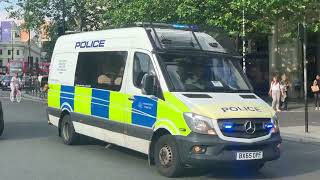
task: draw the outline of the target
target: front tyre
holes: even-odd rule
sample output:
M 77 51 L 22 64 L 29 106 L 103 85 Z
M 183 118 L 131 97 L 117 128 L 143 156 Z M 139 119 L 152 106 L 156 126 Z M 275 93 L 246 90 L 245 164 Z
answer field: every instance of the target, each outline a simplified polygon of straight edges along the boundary
M 14 102 L 15 98 L 14 97 L 14 93 L 12 92 L 10 92 L 10 101 L 13 102 Z
M 21 97 L 21 92 L 17 92 L 16 97 L 17 102 L 20 103 L 22 98 Z
M 155 150 L 154 154 L 155 164 L 159 173 L 164 176 L 169 177 L 176 177 L 181 175 L 183 170 L 184 169 L 179 156 L 178 152 L 178 148 L 176 143 L 172 135 L 165 135 L 160 137 L 157 141 L 155 145 Z
M 62 120 L 61 126 L 60 129 L 61 135 L 64 143 L 68 145 L 72 145 L 78 143 L 79 141 L 79 134 L 75 132 L 75 130 L 72 122 L 71 119 L 70 115 L 65 115 Z

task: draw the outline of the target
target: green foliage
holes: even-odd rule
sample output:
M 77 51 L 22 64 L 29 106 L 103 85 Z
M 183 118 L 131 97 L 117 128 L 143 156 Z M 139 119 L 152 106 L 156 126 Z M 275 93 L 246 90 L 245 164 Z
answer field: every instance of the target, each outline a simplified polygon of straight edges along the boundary
M 209 31 L 215 28 L 222 28 L 230 34 L 237 36 L 241 36 L 242 26 L 242 12 L 245 11 L 245 16 L 246 36 L 250 38 L 256 34 L 265 33 L 270 33 L 273 26 L 277 26 L 284 38 L 296 36 L 297 28 L 297 24 L 305 20 L 310 31 L 318 32 L 320 28 L 320 0 L 94 0 L 65 0 L 66 25 L 68 30 L 97 30 L 101 29 L 126 26 L 139 21 L 147 21 L 169 23 L 177 23 L 196 24 L 204 29 Z M 54 41 L 57 37 L 57 27 L 62 25 L 62 0 L 19 0 L 17 4 L 20 8 L 19 10 L 8 9 L 12 16 L 24 20 L 25 22 L 24 26 L 31 29 L 36 30 L 43 24 L 45 20 L 50 20 L 50 35 Z

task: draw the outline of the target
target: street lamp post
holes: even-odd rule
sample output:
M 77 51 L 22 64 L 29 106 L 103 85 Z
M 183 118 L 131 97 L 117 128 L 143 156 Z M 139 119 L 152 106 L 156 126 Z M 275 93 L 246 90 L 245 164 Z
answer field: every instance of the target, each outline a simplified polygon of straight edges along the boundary
M 64 34 L 66 30 L 65 17 L 66 17 L 65 10 L 65 0 L 62 0 L 62 9 L 63 23 L 63 34 Z
M 12 59 L 11 59 L 13 62 L 14 58 L 14 33 L 13 26 L 13 22 L 11 22 L 11 47 L 12 45 L 11 50 Z
M 243 67 L 243 72 L 246 73 L 246 49 L 245 44 L 246 46 L 245 37 L 246 33 L 245 30 L 245 0 L 241 1 L 243 2 L 242 17 L 242 57 L 243 55 L 242 59 Z
M 298 24 L 298 36 L 300 41 L 302 45 L 302 52 L 303 70 L 304 88 L 304 94 L 305 112 L 305 132 L 307 133 L 309 132 L 308 121 L 308 94 L 307 75 L 307 64 L 308 64 L 306 56 L 307 42 L 307 36 L 306 23 L 304 18 L 304 22 Z
M 303 52 L 304 76 L 304 91 L 305 109 L 305 132 L 309 132 L 308 123 L 308 96 L 307 79 L 307 65 L 306 50 L 307 38 L 306 23 L 304 19 L 303 26 Z
M 33 62 L 31 62 L 31 34 L 30 25 L 29 23 L 27 29 L 28 27 L 28 65 L 31 70 L 33 67 Z M 29 18 L 29 22 L 31 18 L 29 17 L 33 15 L 33 12 L 31 11 L 28 12 Z

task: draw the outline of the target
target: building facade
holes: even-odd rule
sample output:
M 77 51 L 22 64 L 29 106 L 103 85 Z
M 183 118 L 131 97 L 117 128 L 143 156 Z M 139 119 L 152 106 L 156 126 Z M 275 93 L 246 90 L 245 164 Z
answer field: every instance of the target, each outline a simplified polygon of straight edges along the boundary
M 1 36 L 0 37 L 0 66 L 7 66 L 7 63 L 12 60 L 25 61 L 27 61 L 30 66 L 32 66 L 37 63 L 38 64 L 40 63 L 41 59 L 41 48 L 37 45 L 35 41 L 31 40 L 29 44 L 29 39 L 25 40 L 25 37 L 23 40 L 21 37 L 22 32 L 13 21 L 2 21 L 0 24 L 1 24 L 0 31 Z
M 288 92 L 290 98 L 303 98 L 304 80 L 303 72 L 304 68 L 303 63 L 302 44 L 300 39 L 294 37 L 286 38 L 280 37 L 283 32 L 274 30 L 271 34 L 266 34 L 258 38 L 250 40 L 251 42 L 248 49 L 246 57 L 247 63 L 246 62 L 247 75 L 256 93 L 262 96 L 268 96 L 269 87 L 272 77 L 276 74 L 280 79 L 283 74 L 286 75 L 291 85 Z M 320 33 L 313 33 L 309 32 L 307 35 L 307 87 L 310 98 L 312 94 L 310 87 L 317 74 L 320 74 Z

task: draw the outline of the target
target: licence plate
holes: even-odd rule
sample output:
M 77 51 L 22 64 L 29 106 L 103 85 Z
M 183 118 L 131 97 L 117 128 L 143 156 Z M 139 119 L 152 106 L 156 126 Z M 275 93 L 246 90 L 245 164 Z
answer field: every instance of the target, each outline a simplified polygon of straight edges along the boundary
M 236 155 L 236 160 L 251 160 L 262 159 L 263 157 L 263 151 L 258 151 L 254 152 L 237 152 Z

